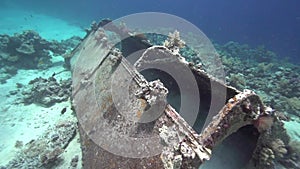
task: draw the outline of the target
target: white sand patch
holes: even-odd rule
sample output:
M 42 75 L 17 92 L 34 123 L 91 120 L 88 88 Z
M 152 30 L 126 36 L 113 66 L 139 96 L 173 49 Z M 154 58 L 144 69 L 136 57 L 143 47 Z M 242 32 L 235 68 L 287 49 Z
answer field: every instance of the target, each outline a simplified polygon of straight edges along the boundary
M 9 114 L 6 115 L 5 120 L 1 124 L 1 132 L 0 136 L 1 144 L 5 147 L 0 153 L 0 163 L 1 165 L 5 164 L 9 161 L 16 155 L 15 153 L 17 152 L 15 146 L 16 141 L 21 141 L 25 144 L 29 142 L 34 139 L 36 139 L 44 133 L 50 126 L 54 126 L 58 121 L 75 120 L 75 117 L 71 114 L 70 109 L 70 102 L 61 102 L 63 103 L 58 103 L 53 106 L 49 108 L 45 108 L 32 104 L 27 106 L 21 105 L 12 106 L 9 110 Z M 69 110 L 65 114 L 61 115 L 60 112 L 65 107 Z
M 83 37 L 86 33 L 78 26 L 72 25 L 65 21 L 58 18 L 53 17 L 41 14 L 35 13 L 31 11 L 11 10 L 0 10 L 0 34 L 7 34 L 12 35 L 15 33 L 20 33 L 25 30 L 34 30 L 38 32 L 42 37 L 48 40 L 58 40 L 58 41 L 62 40 L 67 39 L 75 35 Z
M 16 95 L 10 95 L 10 92 L 18 89 L 16 84 L 19 83 L 25 86 L 28 85 L 28 82 L 38 77 L 48 78 L 55 73 L 55 77 L 59 82 L 59 80 L 71 78 L 71 73 L 63 68 L 64 60 L 61 56 L 51 56 L 52 66 L 46 70 L 18 70 L 18 74 L 7 80 L 7 83 L 0 85 L 0 162 L 0 166 L 5 165 L 17 155 L 19 149 L 15 147 L 17 141 L 21 141 L 24 145 L 32 140 L 42 136 L 48 128 L 52 126 L 58 122 L 67 120 L 76 121 L 75 117 L 72 113 L 70 101 L 54 104 L 56 105 L 46 108 L 35 104 L 25 105 L 18 100 L 22 97 L 21 91 Z M 56 40 L 58 41 L 67 39 L 73 36 L 84 36 L 85 32 L 78 26 L 73 25 L 61 19 L 40 14 L 30 11 L 26 11 L 7 9 L 6 10 L 0 9 L 0 34 L 5 34 L 12 35 L 15 33 L 20 33 L 25 30 L 33 30 L 39 33 L 44 38 L 48 40 Z M 63 154 L 63 159 L 65 159 L 61 165 L 63 169 L 69 167 L 71 159 L 77 154 L 79 157 L 79 161 L 78 168 L 81 168 L 81 155 L 80 144 L 78 140 L 79 134 L 71 141 L 71 142 Z M 67 111 L 63 114 L 60 113 L 63 108 L 67 108 Z
M 70 164 L 72 160 L 76 155 L 78 156 L 78 160 L 77 167 L 72 169 L 81 169 L 82 163 L 82 161 L 80 159 L 82 158 L 82 154 L 80 146 L 80 137 L 78 132 L 77 134 L 73 140 L 71 141 L 66 149 L 63 154 L 64 159 L 63 163 L 56 167 L 58 169 L 64 169 L 69 168 Z
M 284 126 L 286 129 L 288 134 L 291 138 L 291 140 L 300 141 L 300 131 L 299 133 L 300 126 L 300 122 L 298 118 L 292 118 L 289 122 L 285 122 L 284 125 Z
M 32 80 L 37 77 L 41 77 L 48 78 L 55 72 L 63 71 L 63 72 L 55 76 L 56 80 L 67 79 L 71 77 L 70 71 L 64 71 L 62 58 L 58 56 L 52 58 L 52 60 L 56 66 L 54 66 L 46 70 L 18 70 L 18 74 L 7 80 L 7 83 L 0 85 L 0 97 L 2 98 L 0 102 L 0 166 L 6 164 L 14 158 L 18 150 L 15 146 L 16 141 L 21 141 L 24 145 L 34 139 L 36 139 L 44 133 L 46 129 L 60 121 L 64 121 L 69 120 L 76 121 L 75 117 L 72 113 L 70 101 L 59 103 L 47 108 L 35 104 L 25 105 L 21 103 L 18 103 L 17 98 L 22 98 L 21 91 L 16 95 L 9 95 L 9 92 L 17 89 L 16 83 L 20 83 L 26 86 L 30 80 Z M 75 143 L 72 143 L 72 148 L 67 147 L 69 152 L 75 151 L 80 156 L 80 147 L 79 142 L 75 141 Z M 71 156 L 70 154 L 65 158 L 69 159 L 65 165 L 69 164 Z M 67 108 L 67 111 L 63 114 L 60 113 L 63 108 Z

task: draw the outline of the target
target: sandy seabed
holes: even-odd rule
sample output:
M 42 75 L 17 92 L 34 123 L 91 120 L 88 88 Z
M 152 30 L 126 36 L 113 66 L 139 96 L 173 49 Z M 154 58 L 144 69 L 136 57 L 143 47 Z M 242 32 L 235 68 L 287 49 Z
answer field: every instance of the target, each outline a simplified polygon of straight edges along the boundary
M 71 109 L 71 104 L 70 100 L 56 104 L 48 108 L 35 104 L 25 105 L 19 101 L 22 97 L 21 92 L 12 96 L 9 92 L 17 90 L 17 82 L 25 86 L 27 85 L 29 81 L 39 77 L 48 78 L 55 72 L 63 71 L 65 68 L 63 67 L 64 61 L 62 56 L 53 56 L 52 59 L 53 66 L 46 70 L 18 70 L 17 74 L 11 78 L 5 83 L 0 85 L 0 166 L 4 166 L 18 154 L 19 149 L 16 145 L 17 142 L 25 144 L 42 136 L 46 130 L 52 127 L 59 122 L 68 121 L 77 121 Z M 80 28 L 60 19 L 40 14 L 34 13 L 30 11 L 10 10 L 0 10 L 0 34 L 5 34 L 12 35 L 15 33 L 20 33 L 25 30 L 33 30 L 39 33 L 41 37 L 47 40 L 55 40 L 59 41 L 67 39 L 73 36 L 84 36 L 85 32 Z M 81 160 L 81 152 L 78 132 L 75 137 L 64 151 L 61 157 L 64 161 L 55 168 L 69 168 L 72 158 L 77 154 Z M 59 74 L 54 77 L 58 80 L 71 78 L 71 74 L 68 70 Z M 66 112 L 62 115 L 61 113 L 62 108 L 66 108 Z M 77 168 L 81 168 L 80 159 Z
M 22 142 L 24 145 L 29 142 L 38 138 L 44 134 L 46 130 L 52 127 L 56 124 L 62 121 L 76 121 L 76 118 L 72 112 L 70 100 L 60 103 L 58 103 L 48 108 L 35 104 L 25 105 L 19 102 L 22 97 L 21 93 L 11 96 L 10 91 L 17 90 L 17 82 L 25 86 L 27 85 L 29 81 L 39 77 L 48 78 L 55 72 L 59 72 L 64 70 L 63 66 L 64 62 L 62 56 L 53 56 L 52 59 L 53 66 L 45 70 L 18 70 L 17 74 L 11 78 L 5 83 L 0 85 L 0 166 L 4 166 L 17 155 L 20 149 L 16 145 L 17 142 Z M 56 40 L 58 41 L 70 38 L 73 36 L 79 36 L 83 37 L 85 33 L 79 26 L 73 25 L 61 19 L 52 17 L 46 15 L 34 13 L 31 11 L 9 10 L 0 10 L 0 34 L 7 34 L 12 35 L 15 33 L 20 33 L 25 30 L 34 30 L 47 40 Z M 74 139 L 69 144 L 62 155 L 63 162 L 55 168 L 69 168 L 72 158 L 77 154 L 81 160 L 81 152 L 78 132 Z M 300 125 L 299 119 L 294 118 L 292 121 L 284 123 L 287 131 L 292 138 L 299 141 L 300 137 L 299 131 Z M 71 74 L 68 70 L 62 73 L 57 75 L 55 79 L 67 79 L 71 77 Z M 67 110 L 64 114 L 60 114 L 63 107 Z M 80 159 L 77 168 L 81 168 Z M 220 166 L 223 164 L 215 164 Z

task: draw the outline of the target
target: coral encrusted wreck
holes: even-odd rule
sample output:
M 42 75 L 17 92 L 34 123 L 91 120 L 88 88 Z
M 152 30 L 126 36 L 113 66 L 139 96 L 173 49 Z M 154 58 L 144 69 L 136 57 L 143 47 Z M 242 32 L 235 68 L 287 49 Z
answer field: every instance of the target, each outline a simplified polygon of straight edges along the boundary
M 126 29 L 122 29 L 106 19 L 91 30 L 84 40 L 73 52 L 71 63 L 73 75 L 72 80 L 72 93 L 73 105 L 79 121 L 84 168 L 103 168 L 107 169 L 124 168 L 165 168 L 172 169 L 179 168 L 183 169 L 205 167 L 216 167 L 215 164 L 221 163 L 222 168 L 257 168 L 262 169 L 273 168 L 277 165 L 294 164 L 286 157 L 290 154 L 287 147 L 289 140 L 282 123 L 273 109 L 264 105 L 257 94 L 249 90 L 240 91 L 223 83 L 209 75 L 198 66 L 188 62 L 178 52 L 185 42 L 180 40 L 178 31 L 171 35 L 163 45 L 159 46 L 148 43 L 145 38 L 138 35 L 134 36 Z M 196 125 L 190 126 L 187 117 L 178 113 L 178 107 L 176 107 L 178 88 L 171 83 L 172 79 L 162 71 L 151 70 L 142 74 L 136 70 L 150 64 L 163 68 L 170 66 L 174 67 L 179 70 L 176 74 L 184 79 L 185 68 L 192 73 L 201 97 L 199 111 L 200 117 L 196 117 Z M 221 106 L 212 108 L 214 116 L 207 122 L 202 121 L 207 115 L 212 97 L 217 98 L 225 91 L 224 104 L 220 98 Z M 109 41 L 111 34 L 120 35 L 122 41 L 117 45 L 120 49 L 110 45 Z M 128 54 L 136 52 L 139 58 L 133 67 L 127 59 Z M 193 98 L 195 93 L 187 91 L 184 96 L 191 104 L 195 104 Z M 223 159 L 232 160 L 222 163 Z M 179 44 L 172 41 L 180 42 L 180 46 L 173 46 Z M 98 39 L 100 33 L 103 40 Z M 187 80 L 185 84 L 192 84 Z M 169 93 L 173 97 L 166 97 Z

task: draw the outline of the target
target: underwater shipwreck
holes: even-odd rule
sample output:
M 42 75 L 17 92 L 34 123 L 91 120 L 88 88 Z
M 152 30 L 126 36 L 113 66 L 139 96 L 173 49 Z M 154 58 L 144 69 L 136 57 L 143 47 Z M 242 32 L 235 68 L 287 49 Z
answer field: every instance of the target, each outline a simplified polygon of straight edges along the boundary
M 222 82 L 203 69 L 201 65 L 186 61 L 179 51 L 185 42 L 179 38 L 179 32 L 171 33 L 163 45 L 155 45 L 147 41 L 147 37 L 140 34 L 131 34 L 129 30 L 122 29 L 109 20 L 104 20 L 98 24 L 94 23 L 85 38 L 65 59 L 70 65 L 72 72 L 72 103 L 78 119 L 83 157 L 83 168 L 103 168 L 107 169 L 124 168 L 152 168 L 181 169 L 215 168 L 213 164 L 220 164 L 227 168 L 274 168 L 277 163 L 288 166 L 293 166 L 293 162 L 284 157 L 288 150 L 284 147 L 288 141 L 282 121 L 283 117 L 270 107 L 265 105 L 257 94 L 250 90 L 240 91 Z M 167 70 L 171 67 L 177 69 L 176 76 L 182 78 L 186 86 L 184 94 L 176 84 L 176 80 L 162 70 Z M 189 111 L 189 105 L 182 104 L 183 98 L 191 105 L 199 105 L 196 116 L 190 116 L 188 111 L 180 111 L 183 105 Z M 191 90 L 190 82 L 185 75 L 188 71 L 192 74 L 198 93 Z M 111 42 L 112 36 L 118 36 L 122 39 L 116 46 Z M 154 64 L 159 66 L 161 70 L 151 69 Z M 213 99 L 219 103 L 216 107 L 211 103 Z M 128 57 L 131 53 L 135 55 L 134 59 Z M 141 70 L 145 67 L 149 69 Z

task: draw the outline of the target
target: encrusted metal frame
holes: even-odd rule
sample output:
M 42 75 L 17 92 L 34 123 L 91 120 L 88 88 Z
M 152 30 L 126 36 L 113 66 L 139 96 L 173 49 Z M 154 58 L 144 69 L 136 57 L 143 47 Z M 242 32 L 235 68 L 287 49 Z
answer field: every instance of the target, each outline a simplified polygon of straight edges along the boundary
M 198 168 L 205 161 L 210 159 L 214 147 L 219 144 L 231 134 L 246 125 L 253 125 L 256 120 L 263 116 L 268 116 L 269 114 L 259 97 L 253 91 L 247 90 L 242 92 L 235 89 L 222 83 L 210 76 L 198 67 L 183 61 L 182 56 L 173 53 L 164 46 L 153 46 L 137 36 L 131 36 L 122 42 L 123 49 L 120 53 L 112 47 L 107 40 L 105 31 L 113 31 L 118 34 L 126 34 L 114 27 L 109 30 L 105 30 L 101 27 L 103 22 L 93 27 L 83 41 L 72 53 L 72 58 L 71 63 L 73 75 L 73 104 L 79 121 L 79 125 L 83 155 L 83 168 L 103 168 L 107 169 L 124 168 L 151 168 L 155 169 L 160 168 Z M 170 55 L 180 63 L 189 67 L 200 83 L 204 86 L 214 83 L 225 88 L 227 92 L 227 102 L 222 109 L 217 112 L 210 122 L 201 133 L 197 133 L 178 113 L 170 104 L 166 103 L 164 112 L 157 120 L 150 124 L 142 125 L 124 120 L 118 112 L 112 97 L 112 93 L 109 87 L 113 77 L 121 77 L 133 79 L 129 90 L 129 94 L 132 100 L 135 109 L 139 109 L 142 116 L 147 106 L 152 106 L 151 94 L 162 95 L 158 97 L 164 97 L 167 93 L 161 82 L 155 82 L 156 88 L 152 87 L 154 83 L 148 82 L 122 55 L 136 49 L 145 49 L 145 53 L 158 48 L 162 55 Z M 160 138 L 160 141 L 156 143 L 159 148 L 162 148 L 162 153 L 151 157 L 139 158 L 130 158 L 113 154 L 107 151 L 102 147 L 95 143 L 96 136 L 91 137 L 91 133 L 106 134 L 99 130 L 105 125 L 98 128 L 95 124 L 100 125 L 104 123 L 109 125 L 119 126 L 120 132 L 126 133 L 139 130 L 145 130 L 147 134 L 142 136 L 154 135 Z M 94 121 L 90 124 L 83 124 L 83 119 L 90 121 Z M 117 67 L 125 71 L 116 71 Z M 119 85 L 125 83 L 120 80 Z M 98 137 L 105 137 L 105 135 L 98 135 Z M 133 113 L 128 110 L 128 114 Z

